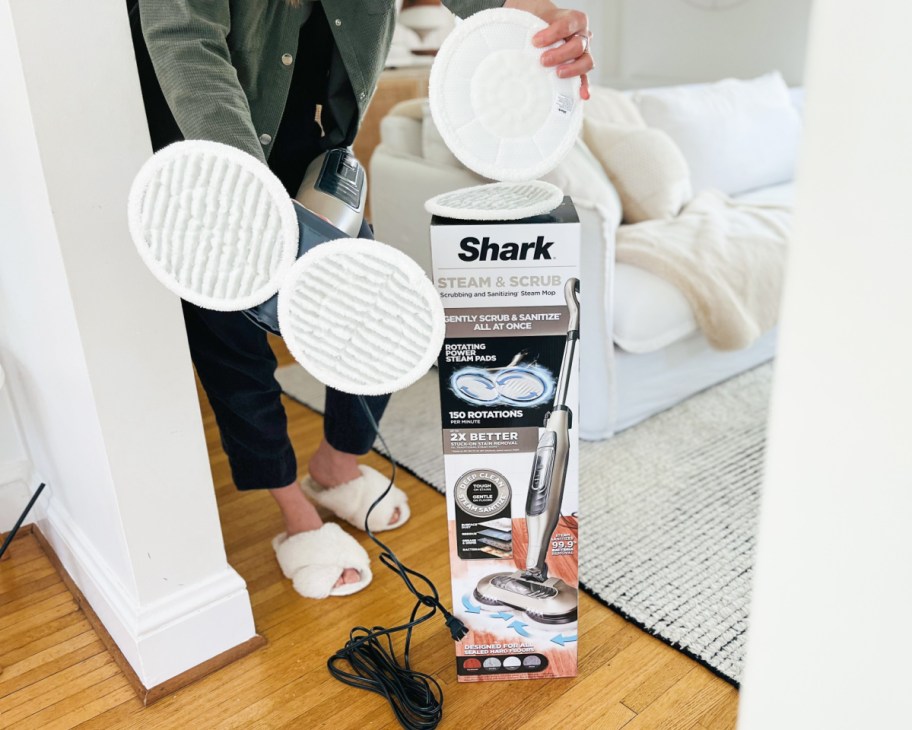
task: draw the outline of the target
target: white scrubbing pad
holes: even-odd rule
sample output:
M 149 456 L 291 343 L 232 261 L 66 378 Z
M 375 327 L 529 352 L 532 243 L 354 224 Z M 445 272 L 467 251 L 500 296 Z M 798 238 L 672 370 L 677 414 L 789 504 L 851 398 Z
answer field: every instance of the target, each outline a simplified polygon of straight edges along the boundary
M 535 373 L 522 369 L 509 369 L 498 374 L 496 384 L 501 398 L 508 403 L 526 403 L 538 400 L 548 392 L 548 385 Z
M 241 150 L 215 142 L 194 140 L 174 143 L 156 153 L 141 168 L 132 185 L 128 205 L 129 231 L 141 256 L 156 278 L 180 297 L 203 308 L 221 311 L 237 311 L 261 304 L 275 294 L 297 255 L 299 232 L 293 205 L 283 186 L 265 164 Z
M 545 68 L 540 61 L 544 49 L 533 46 L 531 38 L 548 24 L 530 13 L 514 9 L 499 8 L 476 13 L 458 26 L 441 47 L 431 71 L 429 93 L 431 112 L 442 137 L 455 156 L 469 169 L 494 180 L 519 181 L 535 179 L 546 174 L 559 164 L 577 139 L 583 119 L 579 77 L 559 78 L 555 68 Z
M 442 346 L 445 328 L 443 310 L 438 292 L 418 264 L 400 251 L 384 244 L 364 239 L 341 239 L 317 246 L 296 262 L 279 292 L 278 315 L 283 338 L 293 356 L 316 379 L 340 391 L 361 395 L 376 395 L 394 392 L 410 385 L 427 372 L 436 359 Z
M 425 203 L 425 209 L 431 214 L 459 220 L 517 220 L 550 212 L 559 206 L 563 199 L 563 192 L 552 184 L 541 181 L 503 182 L 464 188 L 433 197 Z
M 494 404 L 499 400 L 500 395 L 495 384 L 486 371 L 475 369 L 471 369 L 456 375 L 451 380 L 452 386 L 461 399 L 478 404 Z

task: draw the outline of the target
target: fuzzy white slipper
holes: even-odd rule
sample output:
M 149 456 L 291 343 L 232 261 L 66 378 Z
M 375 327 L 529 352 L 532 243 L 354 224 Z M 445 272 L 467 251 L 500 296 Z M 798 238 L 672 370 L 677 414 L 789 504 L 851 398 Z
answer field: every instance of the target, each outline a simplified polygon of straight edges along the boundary
M 362 546 L 336 524 L 328 523 L 316 530 L 299 533 L 288 538 L 284 532 L 278 535 L 271 541 L 284 576 L 292 580 L 295 590 L 304 597 L 320 599 L 330 596 L 343 596 L 352 594 L 365 588 L 372 580 L 369 556 Z M 349 568 L 357 570 L 362 579 L 354 583 L 347 583 L 334 588 L 344 570 Z
M 334 513 L 338 517 L 359 529 L 363 530 L 366 515 L 371 505 L 386 490 L 390 479 L 369 466 L 359 465 L 362 476 L 356 479 L 330 489 L 322 488 L 309 475 L 301 480 L 301 488 L 312 501 Z M 387 496 L 377 506 L 371 514 L 370 527 L 374 533 L 398 528 L 410 518 L 407 494 L 394 485 Z M 389 524 L 396 507 L 400 512 L 399 518 L 395 523 Z

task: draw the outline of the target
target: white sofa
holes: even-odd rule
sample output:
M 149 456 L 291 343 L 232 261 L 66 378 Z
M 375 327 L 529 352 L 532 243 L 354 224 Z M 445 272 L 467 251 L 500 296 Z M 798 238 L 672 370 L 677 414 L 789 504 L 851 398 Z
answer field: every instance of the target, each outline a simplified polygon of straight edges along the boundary
M 561 187 L 576 202 L 582 226 L 582 298 L 584 333 L 581 343 L 581 388 L 586 394 L 580 413 L 580 434 L 586 440 L 604 439 L 678 403 L 685 398 L 774 357 L 776 330 L 767 332 L 748 349 L 726 353 L 712 349 L 697 327 L 688 301 L 674 286 L 640 268 L 615 263 L 615 237 L 623 216 L 620 199 L 601 165 L 581 139 L 566 160 L 545 179 Z M 438 193 L 487 182 L 462 166 L 443 145 L 423 102 L 402 104 L 381 122 L 381 143 L 373 154 L 370 169 L 370 206 L 377 239 L 404 249 L 430 273 L 429 228 L 430 216 L 423 209 L 424 200 Z M 742 174 L 737 171 L 713 171 L 713 161 L 693 159 L 694 153 L 684 128 L 681 132 L 682 151 L 691 167 L 696 190 L 713 182 L 713 175 Z M 785 179 L 733 197 L 760 202 L 792 202 L 792 180 Z M 746 145 L 765 143 L 756 134 L 782 136 L 781 130 L 746 129 L 742 140 L 738 128 L 721 144 Z M 760 170 L 771 155 L 766 155 L 757 165 L 760 176 L 790 178 L 795 165 L 783 173 L 795 151 L 787 150 L 778 170 Z M 693 85 L 664 90 L 688 108 L 689 96 L 704 94 L 711 85 Z M 601 103 L 598 89 L 593 102 L 587 102 L 586 117 L 614 113 Z M 803 98 L 801 90 L 791 90 L 790 103 L 800 111 Z M 742 171 L 748 178 L 722 183 L 727 186 L 750 185 L 750 170 Z M 634 92 L 626 92 L 636 104 L 649 103 Z M 763 121 L 749 113 L 746 126 Z M 720 150 L 722 163 L 734 152 Z M 737 92 L 732 103 L 739 104 Z

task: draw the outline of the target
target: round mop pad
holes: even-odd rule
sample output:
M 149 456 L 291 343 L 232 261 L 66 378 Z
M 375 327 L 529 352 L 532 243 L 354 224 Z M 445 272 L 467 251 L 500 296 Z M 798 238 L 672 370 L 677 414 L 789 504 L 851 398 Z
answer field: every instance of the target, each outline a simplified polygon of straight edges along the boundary
M 496 384 L 501 398 L 508 403 L 515 404 L 522 404 L 537 401 L 550 392 L 549 384 L 536 373 L 524 368 L 509 368 L 498 373 Z
M 437 357 L 443 342 L 445 328 L 443 310 L 438 292 L 418 264 L 400 251 L 384 244 L 364 239 L 339 239 L 316 247 L 304 255 L 294 264 L 279 293 L 278 311 L 280 328 L 289 351 L 308 372 L 321 382 L 340 391 L 360 395 L 379 395 L 405 388 L 426 373 Z
M 459 220 L 517 220 L 550 212 L 559 206 L 563 199 L 563 192 L 552 184 L 542 181 L 530 181 L 528 182 L 502 182 L 464 188 L 436 196 L 425 202 L 425 209 L 431 214 Z
M 490 405 L 496 403 L 500 397 L 496 386 L 487 372 L 479 369 L 468 368 L 453 375 L 451 379 L 451 385 L 460 398 L 471 403 L 482 405 Z
M 174 143 L 152 156 L 140 169 L 130 191 L 128 213 L 130 233 L 141 257 L 157 279 L 180 297 L 203 308 L 222 311 L 242 310 L 260 304 L 276 294 L 298 251 L 298 225 L 292 202 L 281 183 L 263 162 L 235 148 L 211 141 L 194 140 Z
M 582 121 L 579 77 L 561 79 L 554 68 L 545 68 L 540 61 L 544 49 L 533 46 L 531 37 L 548 26 L 544 21 L 525 11 L 501 8 L 476 13 L 462 23 L 449 35 L 438 53 L 431 71 L 429 93 L 431 113 L 442 137 L 455 156 L 468 168 L 488 178 L 504 181 L 532 180 L 550 172 L 567 154 L 578 137 Z

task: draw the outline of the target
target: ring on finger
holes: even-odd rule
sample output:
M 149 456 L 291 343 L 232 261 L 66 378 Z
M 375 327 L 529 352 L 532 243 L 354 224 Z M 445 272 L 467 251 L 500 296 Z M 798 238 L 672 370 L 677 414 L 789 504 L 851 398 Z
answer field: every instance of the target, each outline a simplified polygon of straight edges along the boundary
M 584 55 L 589 52 L 590 48 L 591 39 L 588 33 L 575 34 L 582 39 L 583 43 L 583 50 L 581 55 Z

